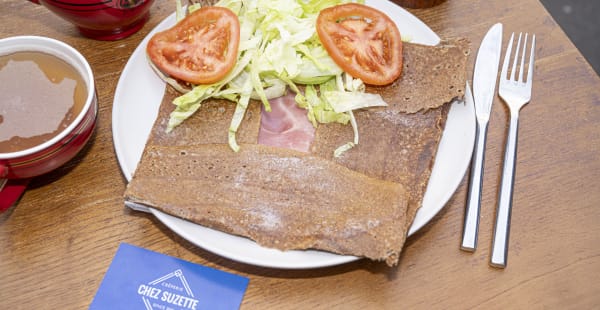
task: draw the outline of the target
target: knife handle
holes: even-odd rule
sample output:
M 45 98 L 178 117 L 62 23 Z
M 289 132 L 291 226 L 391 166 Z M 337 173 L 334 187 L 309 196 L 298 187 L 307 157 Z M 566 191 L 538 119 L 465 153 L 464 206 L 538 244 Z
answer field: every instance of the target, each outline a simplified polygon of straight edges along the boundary
M 470 173 L 470 179 L 468 195 L 465 213 L 462 240 L 460 249 L 472 252 L 476 250 L 480 213 L 481 197 L 483 177 L 484 157 L 487 133 L 488 121 L 479 121 L 478 119 L 476 130 L 476 140 Z
M 490 262 L 491 266 L 499 268 L 505 268 L 507 264 L 507 259 L 512 203 L 516 162 L 518 130 L 518 114 L 511 111 L 511 116 L 509 130 L 506 145 L 503 170 L 499 195 L 493 239 L 492 252 Z

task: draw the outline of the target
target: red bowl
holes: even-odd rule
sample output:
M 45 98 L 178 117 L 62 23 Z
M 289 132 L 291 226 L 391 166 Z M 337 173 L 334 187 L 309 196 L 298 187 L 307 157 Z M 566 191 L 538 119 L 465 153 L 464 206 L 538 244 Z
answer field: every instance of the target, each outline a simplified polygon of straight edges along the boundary
M 23 179 L 41 175 L 57 168 L 71 159 L 80 151 L 90 138 L 95 127 L 98 110 L 98 106 L 93 73 L 85 58 L 75 49 L 64 43 L 50 38 L 31 36 L 21 36 L 0 39 L 0 54 L 8 54 L 20 51 L 36 51 L 48 53 L 63 59 L 77 69 L 82 76 L 88 90 L 87 98 L 82 110 L 76 117 L 72 123 L 56 136 L 45 142 L 25 150 L 8 153 L 0 153 L 0 179 Z
M 116 40 L 124 38 L 138 31 L 145 23 L 148 19 L 149 15 L 149 10 L 154 0 L 29 0 L 32 2 L 41 4 L 57 15 L 77 26 L 80 32 L 84 35 L 91 38 L 101 40 Z

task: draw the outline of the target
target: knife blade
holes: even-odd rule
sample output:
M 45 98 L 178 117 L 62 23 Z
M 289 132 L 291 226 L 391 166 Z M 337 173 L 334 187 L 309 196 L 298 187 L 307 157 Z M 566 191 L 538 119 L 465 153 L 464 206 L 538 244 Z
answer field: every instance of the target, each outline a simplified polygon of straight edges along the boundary
M 487 130 L 492 104 L 494 98 L 501 52 L 502 36 L 503 27 L 501 23 L 497 23 L 490 28 L 484 37 L 478 51 L 473 76 L 473 91 L 476 119 L 476 143 L 474 148 L 470 174 L 469 188 L 465 213 L 461 249 L 467 251 L 475 251 L 477 245 L 477 241 L 481 202 L 481 193 L 483 177 L 484 158 Z

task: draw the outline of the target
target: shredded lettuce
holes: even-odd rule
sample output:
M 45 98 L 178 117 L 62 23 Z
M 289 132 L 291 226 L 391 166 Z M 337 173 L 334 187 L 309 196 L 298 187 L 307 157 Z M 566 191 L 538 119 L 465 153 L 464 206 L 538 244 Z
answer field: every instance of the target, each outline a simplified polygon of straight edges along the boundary
M 184 9 L 180 0 L 177 0 L 176 3 L 176 21 L 178 22 L 184 18 L 186 13 Z
M 352 111 L 349 111 L 345 113 L 347 113 L 350 119 L 354 134 L 354 140 L 338 147 L 334 152 L 334 157 L 339 157 L 345 152 L 357 145 L 359 142 L 359 138 L 357 125 L 356 120 L 354 116 Z
M 181 0 L 176 0 L 176 21 L 178 22 L 184 18 L 189 13 L 191 13 L 201 7 L 201 3 L 197 3 L 191 4 L 186 7 L 183 6 Z
M 355 135 L 354 141 L 347 143 L 336 150 L 337 157 L 358 143 L 358 130 L 352 111 L 358 109 L 374 106 L 382 106 L 387 105 L 379 95 L 365 93 L 363 82 L 348 75 L 334 62 L 320 42 L 315 28 L 317 15 L 321 9 L 343 3 L 354 2 L 364 3 L 364 0 L 222 0 L 214 5 L 229 8 L 238 16 L 240 24 L 240 39 L 238 60 L 234 68 L 222 81 L 207 85 L 196 85 L 188 92 L 173 100 L 176 107 L 170 116 L 167 131 L 171 130 L 200 109 L 203 101 L 209 98 L 223 98 L 235 102 L 237 106 L 229 128 L 229 145 L 235 151 L 240 150 L 236 140 L 236 133 L 243 118 L 250 99 L 260 100 L 266 110 L 270 111 L 269 100 L 284 95 L 288 88 L 296 93 L 295 99 L 298 106 L 307 110 L 307 117 L 315 127 L 320 123 L 336 122 L 346 124 L 350 122 L 353 127 Z M 178 21 L 183 14 L 184 10 L 179 3 L 177 9 Z M 297 85 L 305 85 L 303 92 Z

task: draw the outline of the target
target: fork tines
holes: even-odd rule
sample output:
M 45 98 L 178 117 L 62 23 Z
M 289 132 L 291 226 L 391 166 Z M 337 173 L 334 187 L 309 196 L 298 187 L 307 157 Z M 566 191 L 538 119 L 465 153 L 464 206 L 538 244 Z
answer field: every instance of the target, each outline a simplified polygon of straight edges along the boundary
M 527 84 L 531 83 L 532 78 L 533 74 L 533 68 L 532 66 L 528 69 L 527 80 L 523 80 L 523 76 L 525 64 L 525 60 L 527 45 L 528 33 L 525 33 L 524 44 L 523 48 L 521 52 L 521 60 L 519 66 L 519 71 L 518 80 L 515 80 L 515 74 L 517 70 L 517 65 L 518 55 L 520 51 L 521 45 L 522 33 L 519 33 L 518 39 L 515 52 L 515 57 L 511 57 L 512 53 L 512 49 L 514 38 L 515 33 L 513 32 L 510 37 L 503 64 L 501 72 L 501 81 L 507 79 L 511 81 L 519 82 L 523 82 Z M 535 39 L 535 35 L 534 33 L 531 42 L 529 64 L 530 65 L 534 63 Z M 508 66 L 511 58 L 514 59 L 510 76 L 508 79 Z

